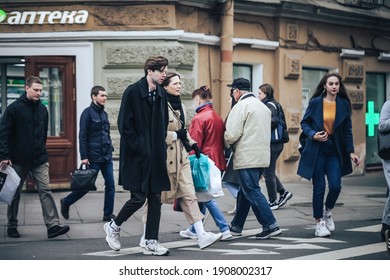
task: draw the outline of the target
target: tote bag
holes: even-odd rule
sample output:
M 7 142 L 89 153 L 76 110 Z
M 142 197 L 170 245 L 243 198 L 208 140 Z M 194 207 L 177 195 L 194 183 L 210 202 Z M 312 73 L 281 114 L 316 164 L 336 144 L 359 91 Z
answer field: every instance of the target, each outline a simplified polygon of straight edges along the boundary
M 10 205 L 17 190 L 20 182 L 20 178 L 14 169 L 9 165 L 8 165 L 5 170 L 1 171 L 0 172 L 0 201 L 2 201 Z

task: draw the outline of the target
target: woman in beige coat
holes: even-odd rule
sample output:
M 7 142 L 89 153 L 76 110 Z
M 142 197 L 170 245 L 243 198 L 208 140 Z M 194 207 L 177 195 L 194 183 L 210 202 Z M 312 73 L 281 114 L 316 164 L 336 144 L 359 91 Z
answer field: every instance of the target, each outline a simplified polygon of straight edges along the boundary
M 192 150 L 194 150 L 198 158 L 201 152 L 196 143 L 187 132 L 185 125 L 186 117 L 184 103 L 183 105 L 180 98 L 181 86 L 180 76 L 176 73 L 168 73 L 162 84 L 161 84 L 166 91 L 168 104 L 169 118 L 168 131 L 166 140 L 167 144 L 167 167 L 171 186 L 171 190 L 162 192 L 161 203 L 172 204 L 177 197 L 181 207 L 186 218 L 190 225 L 194 225 L 197 234 L 199 247 L 203 249 L 211 245 L 221 239 L 221 233 L 215 234 L 211 232 L 205 232 L 202 221 L 204 217 L 199 208 L 195 192 L 188 153 Z M 140 245 L 144 246 L 144 240 L 142 235 Z M 146 219 L 146 215 L 144 212 L 143 220 L 145 225 Z

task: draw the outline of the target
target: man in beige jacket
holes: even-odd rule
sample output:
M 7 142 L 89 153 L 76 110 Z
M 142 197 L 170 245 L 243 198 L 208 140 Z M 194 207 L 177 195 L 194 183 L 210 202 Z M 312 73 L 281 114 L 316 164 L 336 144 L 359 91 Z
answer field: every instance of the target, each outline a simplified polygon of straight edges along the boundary
M 262 193 L 259 185 L 259 181 L 264 168 L 269 167 L 270 157 L 270 146 L 271 114 L 270 110 L 259 100 L 254 95 L 250 90 L 251 86 L 249 80 L 242 78 L 237 78 L 230 85 L 232 98 L 237 102 L 229 114 L 226 124 L 226 130 L 224 135 L 225 143 L 227 147 L 231 146 L 233 151 L 233 168 L 238 171 L 240 182 L 240 187 L 237 198 L 237 209 L 230 228 L 232 235 L 242 235 L 242 230 L 251 206 L 258 221 L 263 227 L 263 231 L 256 235 L 256 239 L 267 239 L 282 233 L 271 210 L 266 198 Z

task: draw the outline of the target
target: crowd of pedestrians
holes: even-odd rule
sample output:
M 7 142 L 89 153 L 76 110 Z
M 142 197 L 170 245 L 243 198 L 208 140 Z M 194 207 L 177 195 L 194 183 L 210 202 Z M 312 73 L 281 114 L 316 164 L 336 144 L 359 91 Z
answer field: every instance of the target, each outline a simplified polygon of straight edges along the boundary
M 91 104 L 82 113 L 80 119 L 79 144 L 81 162 L 102 173 L 105 185 L 103 214 L 105 241 L 111 249 L 117 251 L 121 250 L 120 235 L 121 225 L 143 206 L 144 229 L 139 243 L 145 255 L 168 256 L 170 250 L 161 245 L 158 238 L 162 204 L 178 203 L 190 226 L 179 233 L 182 238 L 197 239 L 200 250 L 206 248 L 218 241 L 227 241 L 233 237 L 242 235 L 247 217 L 251 208 L 262 230 L 254 236 L 261 240 L 283 234 L 273 211 L 281 209 L 294 195 L 286 190 L 277 175 L 277 161 L 288 139 L 288 130 L 282 105 L 275 100 L 273 87 L 269 84 L 259 85 L 258 94 L 252 93 L 250 81 L 244 78 L 236 78 L 229 84 L 231 109 L 224 121 L 213 108 L 212 95 L 209 86 L 203 86 L 193 91 L 192 99 L 196 107 L 194 117 L 188 122 L 186 109 L 181 99 L 181 76 L 177 73 L 168 71 L 168 59 L 162 56 L 153 56 L 145 60 L 143 78 L 127 87 L 124 91 L 117 120 L 120 137 L 119 168 L 118 185 L 129 191 L 130 196 L 116 216 L 114 212 L 115 190 L 112 155 L 114 149 L 111 141 L 109 117 L 104 109 L 108 94 L 103 86 L 94 86 L 91 90 Z M 327 73 L 319 82 L 301 121 L 301 151 L 297 172 L 299 176 L 312 181 L 312 206 L 315 225 L 314 237 L 328 237 L 336 228 L 332 213 L 341 191 L 341 178 L 352 172 L 352 164 L 359 165 L 361 160 L 354 152 L 351 112 L 351 102 L 339 73 Z M 5 110 L 0 123 L 0 170 L 12 166 L 21 179 L 19 186 L 7 212 L 7 235 L 11 238 L 20 238 L 17 215 L 22 187 L 28 174 L 32 175 L 37 187 L 49 239 L 67 233 L 71 227 L 60 224 L 58 212 L 49 185 L 49 166 L 46 148 L 48 121 L 48 111 L 40 100 L 43 82 L 36 76 L 26 78 L 25 93 Z M 229 225 L 215 198 L 199 203 L 193 182 L 189 157 L 193 154 L 198 158 L 203 154 L 209 157 L 220 171 L 223 187 L 231 193 L 236 205 L 228 214 L 234 215 Z M 89 191 L 73 191 L 60 200 L 61 214 L 67 220 L 70 216 L 70 206 L 86 195 Z M 390 198 L 388 198 L 383 214 L 381 236 L 390 255 Z M 380 131 L 390 131 L 390 104 L 388 100 L 382 108 L 379 126 Z M 216 233 L 206 231 L 203 220 L 208 210 L 220 232 Z M 390 187 L 390 162 L 383 159 L 384 174 Z M 261 184 L 263 178 L 266 186 L 268 198 L 263 193 Z

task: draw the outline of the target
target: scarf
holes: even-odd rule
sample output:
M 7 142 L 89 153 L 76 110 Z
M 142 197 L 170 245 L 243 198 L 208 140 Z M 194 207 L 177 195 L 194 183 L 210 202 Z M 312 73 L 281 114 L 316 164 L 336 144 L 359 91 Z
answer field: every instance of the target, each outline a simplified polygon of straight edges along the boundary
M 174 110 L 180 110 L 180 116 L 181 124 L 182 124 L 181 128 L 184 128 L 185 125 L 184 120 L 184 114 L 180 97 L 180 95 L 175 95 L 169 94 L 167 91 L 167 100 L 171 105 Z

